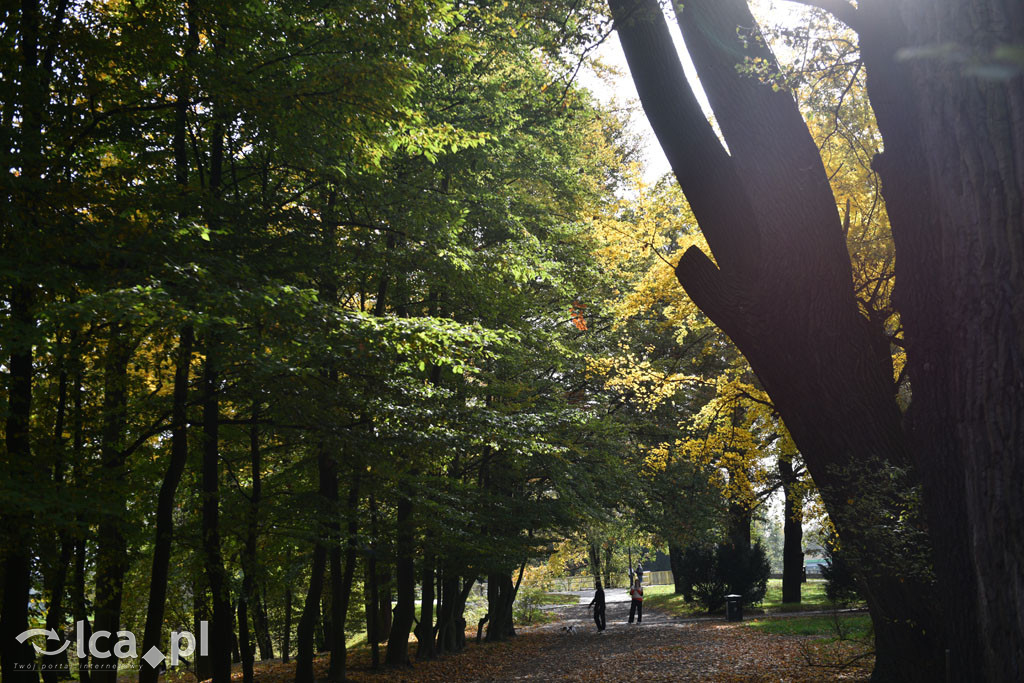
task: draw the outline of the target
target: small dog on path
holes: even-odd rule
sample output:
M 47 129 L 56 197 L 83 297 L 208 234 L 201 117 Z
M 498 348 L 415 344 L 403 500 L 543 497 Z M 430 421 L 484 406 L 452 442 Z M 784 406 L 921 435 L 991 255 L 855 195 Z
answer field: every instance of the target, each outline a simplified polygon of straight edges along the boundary
M 571 625 L 563 626 L 561 630 L 564 634 L 571 635 L 577 635 L 577 629 L 575 624 L 569 624 Z

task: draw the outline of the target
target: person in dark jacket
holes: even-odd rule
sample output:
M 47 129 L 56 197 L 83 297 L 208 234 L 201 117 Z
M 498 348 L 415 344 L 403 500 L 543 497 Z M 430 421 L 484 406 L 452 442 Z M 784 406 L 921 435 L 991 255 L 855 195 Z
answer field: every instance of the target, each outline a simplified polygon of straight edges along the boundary
M 594 597 L 587 607 L 593 607 L 593 615 L 595 623 L 599 632 L 605 630 L 606 626 L 606 620 L 605 615 L 606 605 L 605 594 L 599 579 L 596 582 L 596 588 Z

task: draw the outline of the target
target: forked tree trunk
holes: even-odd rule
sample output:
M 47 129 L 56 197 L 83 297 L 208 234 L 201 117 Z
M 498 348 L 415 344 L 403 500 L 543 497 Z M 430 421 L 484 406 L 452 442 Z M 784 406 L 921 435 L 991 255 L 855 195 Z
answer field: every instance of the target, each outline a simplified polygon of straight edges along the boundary
M 429 550 L 424 553 L 421 587 L 421 606 L 419 623 L 416 628 L 415 632 L 418 642 L 416 657 L 417 661 L 426 661 L 432 659 L 436 656 L 434 636 L 434 623 L 435 583 L 434 556 Z
M 679 11 L 679 20 L 687 46 L 729 149 L 725 151 L 687 84 L 656 0 L 609 0 L 625 53 L 645 110 L 714 255 L 715 263 L 696 247 L 684 252 L 675 273 L 690 297 L 738 345 L 771 397 L 801 452 L 843 541 L 855 553 L 876 632 L 876 680 L 934 680 L 942 677 L 942 646 L 932 609 L 936 602 L 927 577 L 908 568 L 889 519 L 914 512 L 893 492 L 881 492 L 874 501 L 867 501 L 856 481 L 878 471 L 904 472 L 900 490 L 913 481 L 906 473 L 911 464 L 895 394 L 889 344 L 858 310 L 844 233 L 820 156 L 791 95 L 736 69 L 746 56 L 774 61 L 770 52 L 755 40 L 743 41 L 743 34 L 756 25 L 743 0 L 688 0 Z
M 408 638 L 412 629 L 415 613 L 415 568 L 414 553 L 415 547 L 412 493 L 407 485 L 402 487 L 396 507 L 397 516 L 396 553 L 396 595 L 397 599 L 388 640 L 385 662 L 389 667 L 403 667 L 409 665 L 408 652 Z

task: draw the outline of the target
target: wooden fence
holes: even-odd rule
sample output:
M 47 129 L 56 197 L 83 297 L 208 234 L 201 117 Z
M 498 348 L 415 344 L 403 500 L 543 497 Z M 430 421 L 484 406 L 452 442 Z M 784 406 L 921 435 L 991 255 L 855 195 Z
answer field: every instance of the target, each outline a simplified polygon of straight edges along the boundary
M 551 578 L 545 588 L 550 591 L 580 591 L 593 589 L 593 578 L 589 575 L 579 575 L 569 577 Z M 673 585 L 673 577 L 671 571 L 644 572 L 643 585 Z M 628 576 L 613 576 L 610 587 L 628 587 Z

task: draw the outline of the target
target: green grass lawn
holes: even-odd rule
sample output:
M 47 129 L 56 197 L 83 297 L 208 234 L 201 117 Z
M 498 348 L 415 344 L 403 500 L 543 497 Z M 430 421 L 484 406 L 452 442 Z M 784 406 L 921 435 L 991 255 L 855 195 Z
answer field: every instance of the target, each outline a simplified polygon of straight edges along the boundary
M 791 636 L 814 636 L 837 639 L 865 639 L 871 635 L 871 618 L 866 614 L 838 614 L 830 615 L 768 619 L 755 619 L 745 623 L 748 627 L 768 633 Z
M 810 580 L 801 586 L 801 603 L 781 603 L 781 579 L 769 579 L 767 592 L 762 604 L 755 606 L 744 606 L 745 613 L 755 610 L 763 610 L 768 613 L 787 612 L 814 611 L 831 609 L 832 605 L 827 600 L 824 590 L 825 582 L 821 580 Z M 672 585 L 645 586 L 645 603 L 649 608 L 662 610 L 677 616 L 699 616 L 706 615 L 706 611 L 697 604 L 684 602 L 681 596 L 674 594 Z
M 555 593 L 545 593 L 541 595 L 539 600 L 540 604 L 549 605 L 571 605 L 579 603 L 579 597 L 574 595 L 567 595 Z

